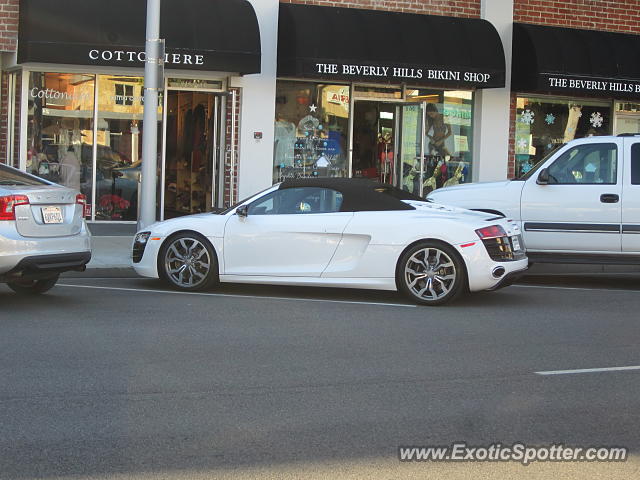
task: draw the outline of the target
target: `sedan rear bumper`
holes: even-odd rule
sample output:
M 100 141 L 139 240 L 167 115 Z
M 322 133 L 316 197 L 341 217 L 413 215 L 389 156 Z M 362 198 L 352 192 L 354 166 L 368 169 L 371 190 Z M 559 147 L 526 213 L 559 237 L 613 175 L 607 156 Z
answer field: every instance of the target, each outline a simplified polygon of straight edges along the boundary
M 44 278 L 56 274 L 71 270 L 82 271 L 86 270 L 86 264 L 91 260 L 91 251 L 82 252 L 31 256 L 23 258 L 14 268 L 0 276 L 0 281 L 9 281 L 17 279 L 31 279 Z

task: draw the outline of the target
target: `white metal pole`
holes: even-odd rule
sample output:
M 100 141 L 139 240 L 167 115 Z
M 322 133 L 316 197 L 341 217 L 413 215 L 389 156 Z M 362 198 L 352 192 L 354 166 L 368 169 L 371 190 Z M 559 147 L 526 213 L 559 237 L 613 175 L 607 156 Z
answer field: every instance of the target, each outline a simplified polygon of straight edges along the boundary
M 140 213 L 138 221 L 138 229 L 142 229 L 156 221 L 157 152 L 157 126 L 158 92 L 161 87 L 159 76 L 159 68 L 163 60 L 160 56 L 161 52 L 160 27 L 160 0 L 147 0 L 146 35 L 146 43 L 145 47 L 146 57 L 144 77 L 144 99 L 143 132 L 142 166 L 141 171 L 141 198 Z

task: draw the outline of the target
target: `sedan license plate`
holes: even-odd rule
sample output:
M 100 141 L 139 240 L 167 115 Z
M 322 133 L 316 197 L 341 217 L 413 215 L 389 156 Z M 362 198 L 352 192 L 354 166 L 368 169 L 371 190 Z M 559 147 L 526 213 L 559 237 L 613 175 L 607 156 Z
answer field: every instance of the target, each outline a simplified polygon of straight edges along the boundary
M 520 241 L 519 240 L 518 236 L 512 236 L 511 238 L 513 250 L 516 251 L 520 251 L 521 249 Z
M 41 208 L 44 224 L 59 224 L 63 223 L 63 218 L 62 211 L 61 207 L 43 207 Z

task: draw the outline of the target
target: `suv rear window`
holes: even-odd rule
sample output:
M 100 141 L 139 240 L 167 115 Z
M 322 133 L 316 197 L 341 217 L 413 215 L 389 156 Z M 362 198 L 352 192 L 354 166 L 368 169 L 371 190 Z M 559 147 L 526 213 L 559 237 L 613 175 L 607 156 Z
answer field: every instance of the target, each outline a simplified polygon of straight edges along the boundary
M 7 185 L 30 186 L 48 185 L 48 183 L 33 177 L 11 167 L 0 164 L 0 186 Z

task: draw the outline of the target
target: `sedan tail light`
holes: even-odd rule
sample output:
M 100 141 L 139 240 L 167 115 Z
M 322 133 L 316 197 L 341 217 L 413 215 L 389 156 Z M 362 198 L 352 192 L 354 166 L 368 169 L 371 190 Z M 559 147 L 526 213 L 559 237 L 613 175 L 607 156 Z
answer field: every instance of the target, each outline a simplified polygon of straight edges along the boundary
M 8 196 L 0 196 L 0 221 L 7 220 L 15 220 L 15 207 L 19 205 L 28 205 L 29 201 L 28 197 L 24 195 L 10 195 Z

